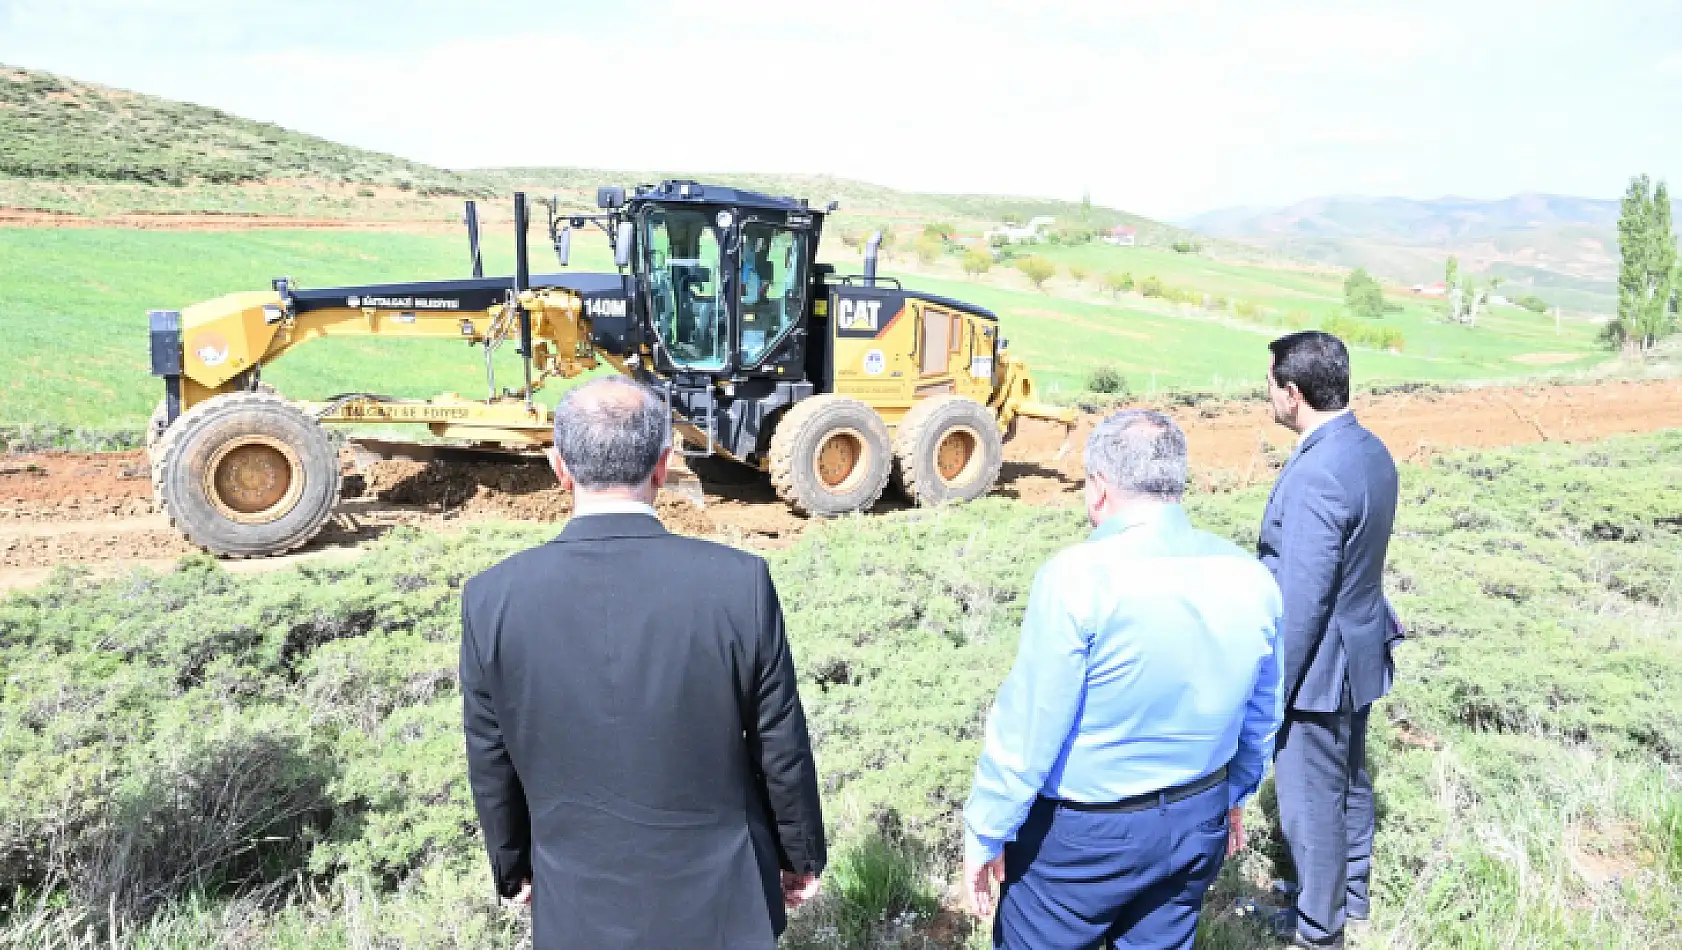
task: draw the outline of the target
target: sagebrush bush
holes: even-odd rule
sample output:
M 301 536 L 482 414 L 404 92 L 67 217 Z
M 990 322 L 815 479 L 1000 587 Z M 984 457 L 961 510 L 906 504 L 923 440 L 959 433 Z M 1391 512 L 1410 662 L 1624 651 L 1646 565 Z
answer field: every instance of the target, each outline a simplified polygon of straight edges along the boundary
M 1087 381 L 1087 389 L 1093 393 L 1104 394 L 1121 394 L 1127 391 L 1126 379 L 1114 365 L 1105 364 L 1094 369 L 1089 375 Z
M 505 554 L 553 536 L 554 527 L 484 525 L 449 533 L 397 532 L 354 562 L 237 576 L 200 557 L 174 572 L 95 581 L 71 571 L 0 603 L 0 894 L 22 901 L 0 915 L 0 943 L 29 947 L 92 946 L 114 896 L 130 918 L 121 947 L 512 946 L 523 920 L 495 906 L 467 788 L 454 669 L 461 582 Z M 1682 577 L 1682 432 L 1582 446 L 1555 445 L 1450 456 L 1402 471 L 1402 501 L 1386 586 L 1412 636 L 1399 648 L 1397 691 L 1376 708 L 1369 747 L 1380 806 L 1373 929 L 1406 946 L 1671 946 L 1682 911 L 1682 741 L 1682 606 L 1665 582 Z M 810 723 L 836 858 L 823 903 L 797 917 L 795 947 L 842 947 L 841 923 L 905 916 L 956 874 L 962 812 L 991 700 L 1012 662 L 1029 580 L 1050 554 L 1087 533 L 1081 513 L 990 498 L 974 504 L 814 524 L 792 548 L 771 553 Z M 1251 882 L 1284 873 L 1268 787 L 1246 818 L 1257 847 L 1231 863 L 1211 902 L 1203 939 L 1211 946 L 1257 946 L 1258 937 L 1228 911 Z M 1236 492 L 1199 491 L 1187 503 L 1195 523 L 1252 547 L 1267 485 Z M 870 925 L 875 946 L 922 948 L 922 930 Z M 1602 864 L 1617 868 L 1616 884 L 1590 874 Z

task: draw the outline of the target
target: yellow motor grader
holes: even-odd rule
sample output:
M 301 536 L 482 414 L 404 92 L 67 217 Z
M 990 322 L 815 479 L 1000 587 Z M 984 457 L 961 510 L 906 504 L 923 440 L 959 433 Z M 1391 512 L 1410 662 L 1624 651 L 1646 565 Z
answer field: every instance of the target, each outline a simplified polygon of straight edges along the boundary
M 567 215 L 548 202 L 549 237 L 564 269 L 576 230 L 597 226 L 613 249 L 616 272 L 531 275 L 527 246 L 529 204 L 515 194 L 516 270 L 511 277 L 482 277 L 476 215 L 470 202 L 467 221 L 474 276 L 467 279 L 308 289 L 278 278 L 268 291 L 234 293 L 183 309 L 150 313 L 151 363 L 166 389 L 148 437 L 156 495 L 175 525 L 196 545 L 223 556 L 266 556 L 297 548 L 318 533 L 338 502 L 341 463 L 327 425 L 414 424 L 459 449 L 532 455 L 552 443 L 553 410 L 536 399 L 542 384 L 605 366 L 649 386 L 669 404 L 684 456 L 721 456 L 767 473 L 781 498 L 800 512 L 824 517 L 871 508 L 892 479 L 915 504 L 970 500 L 990 491 L 1001 468 L 1003 439 L 1021 419 L 1070 425 L 1072 412 L 1039 404 L 1027 366 L 1010 355 L 994 314 L 972 304 L 907 288 L 875 273 L 879 234 L 869 243 L 862 276 L 842 276 L 814 260 L 825 213 L 800 200 L 676 180 L 597 192 L 598 214 Z M 264 367 L 311 340 L 339 335 L 450 339 L 484 347 L 488 394 L 481 400 L 451 394 L 415 401 L 357 391 L 317 403 L 288 402 L 260 380 Z M 493 357 L 509 341 L 515 343 L 523 372 L 519 387 L 498 390 Z M 369 442 L 375 451 L 414 458 L 435 457 L 447 449 Z

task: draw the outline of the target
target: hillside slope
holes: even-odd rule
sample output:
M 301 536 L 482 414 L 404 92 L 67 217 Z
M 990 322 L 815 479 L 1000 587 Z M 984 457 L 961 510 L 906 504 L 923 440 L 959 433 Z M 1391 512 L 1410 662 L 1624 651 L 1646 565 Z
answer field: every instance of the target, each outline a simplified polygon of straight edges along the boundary
M 345 146 L 271 124 L 240 118 L 211 108 L 85 83 L 44 72 L 0 65 L 0 176 L 61 181 L 121 182 L 175 186 L 204 183 L 226 185 L 265 181 L 312 181 L 384 186 L 427 194 L 454 195 L 482 193 L 484 186 L 464 176 L 397 157 Z
M 1618 200 L 1531 193 L 1493 200 L 1452 197 L 1424 200 L 1390 197 L 1336 196 L 1311 198 L 1282 208 L 1228 208 L 1197 215 L 1184 223 L 1203 233 L 1251 243 L 1297 258 L 1348 267 L 1362 266 L 1395 280 L 1410 282 L 1440 279 L 1444 259 L 1452 253 L 1468 266 L 1573 309 L 1610 310 L 1615 303 Z

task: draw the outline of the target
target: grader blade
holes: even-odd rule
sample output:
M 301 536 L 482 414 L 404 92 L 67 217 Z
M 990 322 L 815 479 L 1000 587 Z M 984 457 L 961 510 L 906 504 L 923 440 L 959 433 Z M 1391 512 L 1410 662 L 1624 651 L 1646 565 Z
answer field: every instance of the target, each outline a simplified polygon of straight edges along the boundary
M 671 457 L 668 468 L 668 478 L 661 490 L 692 503 L 697 509 L 704 510 L 706 505 L 703 485 L 699 478 L 690 468 L 682 457 L 674 453 Z

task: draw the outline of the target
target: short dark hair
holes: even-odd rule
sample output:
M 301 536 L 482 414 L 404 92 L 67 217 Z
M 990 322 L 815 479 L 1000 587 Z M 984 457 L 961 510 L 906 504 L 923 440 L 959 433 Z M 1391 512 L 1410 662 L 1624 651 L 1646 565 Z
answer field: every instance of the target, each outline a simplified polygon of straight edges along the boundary
M 1348 352 L 1343 342 L 1333 335 L 1319 330 L 1306 330 L 1289 334 L 1273 341 L 1268 345 L 1273 355 L 1272 377 L 1278 386 L 1295 384 L 1309 406 L 1316 411 L 1333 411 L 1347 408 L 1350 392 L 1350 365 Z
M 667 405 L 645 386 L 621 377 L 608 377 L 584 384 L 568 392 L 556 407 L 554 431 L 556 449 L 575 483 L 586 490 L 639 486 L 651 476 L 662 452 L 671 444 L 671 418 Z

